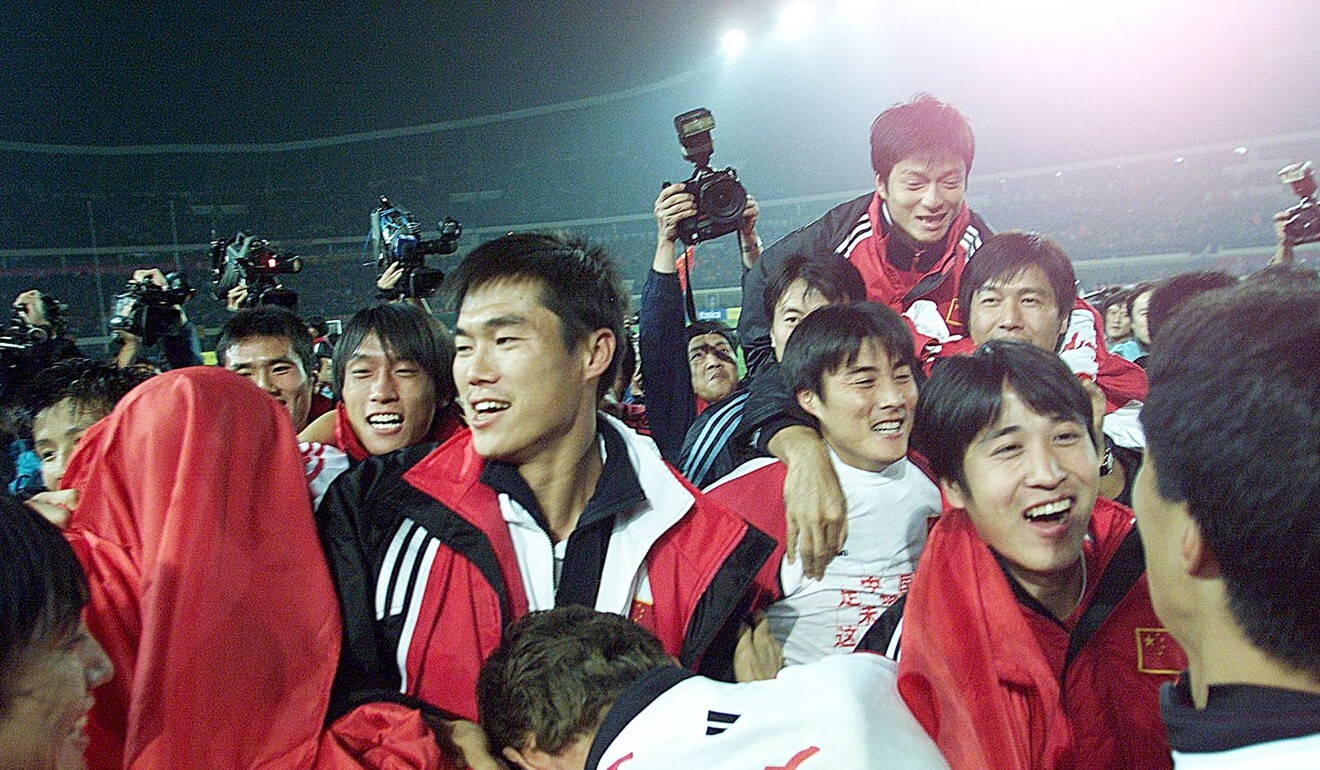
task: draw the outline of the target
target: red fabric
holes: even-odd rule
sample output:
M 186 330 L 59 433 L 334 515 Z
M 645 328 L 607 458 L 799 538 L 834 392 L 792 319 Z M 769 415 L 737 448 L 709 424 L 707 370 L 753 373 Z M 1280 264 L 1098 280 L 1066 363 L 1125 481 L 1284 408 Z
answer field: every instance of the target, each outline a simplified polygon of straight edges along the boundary
M 879 195 L 875 194 L 867 213 L 874 229 L 873 235 L 858 242 L 848 259 L 859 271 L 867 288 L 869 300 L 883 304 L 901 314 L 912 304 L 904 301 L 907 294 L 927 275 L 945 275 L 941 285 L 919 297 L 935 303 L 951 334 L 958 335 L 965 334 L 964 325 L 957 309 L 957 299 L 961 275 L 967 259 L 967 253 L 962 241 L 962 235 L 971 221 L 971 210 L 964 204 L 950 228 L 951 237 L 942 258 L 928 271 L 903 271 L 894 266 L 887 257 L 888 236 L 882 236 L 880 223 L 884 221 Z
M 361 768 L 378 768 L 382 770 L 409 770 L 415 768 L 447 768 L 451 766 L 443 759 L 434 735 L 418 711 L 394 703 L 382 702 L 361 706 L 337 720 L 323 735 L 314 770 L 347 770 Z
M 365 459 L 371 455 L 357 436 L 348 417 L 345 405 L 341 400 L 335 406 L 334 445 L 343 451 L 356 463 Z M 439 409 L 432 421 L 430 433 L 425 440 L 443 443 L 464 427 L 456 408 L 452 403 Z
M 340 645 L 340 626 L 334 590 L 318 540 L 296 438 L 282 406 L 242 377 L 218 368 L 195 367 L 162 374 L 136 389 L 83 437 L 63 481 L 81 493 L 67 536 L 88 572 L 91 591 L 86 620 L 118 669 L 114 678 L 99 689 L 91 717 L 90 768 L 310 767 L 315 757 Z
M 1094 588 L 1133 523 L 1130 510 L 1102 498 L 1096 502 L 1087 549 L 1088 593 L 1063 628 L 1021 606 L 994 556 L 977 535 L 965 511 L 947 512 L 932 530 L 907 599 L 903 620 L 898 689 L 906 702 L 954 768 L 1049 770 L 1053 768 L 1169 768 L 1170 754 L 1158 710 L 1158 686 L 1172 677 L 1143 665 L 1142 632 L 1163 632 L 1151 606 L 1144 574 L 1073 660 L 1060 687 L 1069 632 L 1091 601 Z
M 466 557 L 440 545 L 425 579 L 425 593 L 406 659 L 407 693 L 470 721 L 476 719 L 475 681 L 482 662 L 497 647 L 503 631 L 498 595 L 477 566 Z M 733 547 L 747 530 L 747 525 L 731 513 L 712 504 L 698 494 L 693 508 L 653 545 L 646 559 L 653 600 L 646 626 L 655 632 L 669 654 L 678 656 L 697 603 Z M 510 534 L 500 511 L 497 493 L 479 482 L 483 461 L 472 448 L 470 432 L 464 430 L 408 470 L 402 478 L 478 529 L 493 551 L 515 619 L 527 613 L 526 595 Z

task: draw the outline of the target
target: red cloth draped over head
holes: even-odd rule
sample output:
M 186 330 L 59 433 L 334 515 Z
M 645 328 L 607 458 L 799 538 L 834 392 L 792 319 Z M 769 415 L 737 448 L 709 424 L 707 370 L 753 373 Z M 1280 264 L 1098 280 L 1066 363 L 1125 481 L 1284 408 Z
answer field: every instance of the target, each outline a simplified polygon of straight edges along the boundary
M 91 591 L 86 620 L 118 669 L 114 679 L 98 689 L 89 727 L 91 767 L 310 767 L 315 757 L 339 650 L 341 629 L 334 590 L 315 529 L 302 463 L 289 416 L 275 400 L 235 374 L 217 368 L 195 367 L 159 375 L 136 389 L 85 435 L 68 468 L 63 484 L 81 492 L 67 535 L 88 573 Z

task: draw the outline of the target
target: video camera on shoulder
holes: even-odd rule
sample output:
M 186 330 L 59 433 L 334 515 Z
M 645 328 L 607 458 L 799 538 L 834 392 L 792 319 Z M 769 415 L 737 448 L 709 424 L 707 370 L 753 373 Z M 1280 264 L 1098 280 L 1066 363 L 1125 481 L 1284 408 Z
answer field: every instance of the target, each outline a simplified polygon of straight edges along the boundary
M 246 308 L 261 305 L 275 305 L 295 309 L 297 302 L 297 293 L 281 286 L 276 276 L 297 273 L 302 269 L 302 258 L 297 254 L 276 252 L 267 240 L 239 232 L 233 238 L 214 241 L 211 250 L 213 273 L 213 296 L 220 302 L 226 302 L 229 291 L 244 283 L 249 291 L 239 307 Z
M 747 201 L 747 192 L 737 179 L 736 171 L 731 166 L 716 171 L 709 164 L 714 149 L 711 131 L 716 125 L 712 114 L 707 108 L 699 108 L 674 117 L 674 123 L 685 159 L 693 163 L 696 167 L 691 177 L 684 182 L 686 192 L 694 196 L 697 214 L 679 222 L 677 226 L 678 238 L 689 246 L 734 232 L 741 226 Z
M 1290 245 L 1298 245 L 1320 241 L 1320 203 L 1317 199 L 1317 186 L 1312 162 L 1307 161 L 1287 166 L 1278 172 L 1281 182 L 1290 186 L 1295 194 L 1301 198 L 1301 202 L 1285 211 L 1289 218 L 1285 224 L 1285 237 Z
M 13 308 L 12 314 L 6 325 L 0 328 L 0 351 L 22 351 L 49 340 L 52 335 L 52 329 L 31 324 L 23 316 L 19 308 Z M 52 304 L 64 305 L 53 300 L 48 305 L 48 309 Z M 47 310 L 48 316 L 51 311 Z
M 439 224 L 439 238 L 422 239 L 421 226 L 409 211 L 391 203 L 388 198 L 381 196 L 380 205 L 371 213 L 371 248 L 374 254 L 378 275 L 382 275 L 391 264 L 398 263 L 404 271 L 394 290 L 397 296 L 412 298 L 425 298 L 433 296 L 443 281 L 444 273 L 438 269 L 427 267 L 425 261 L 426 255 L 446 255 L 455 253 L 462 230 L 461 222 L 449 217 Z
M 127 281 L 125 290 L 115 295 L 111 309 L 108 325 L 112 331 L 121 331 L 143 338 L 143 344 L 153 345 L 162 337 L 177 333 L 184 323 L 180 306 L 187 302 L 195 293 L 183 273 L 175 271 L 164 274 L 166 286 L 162 288 L 149 279 Z

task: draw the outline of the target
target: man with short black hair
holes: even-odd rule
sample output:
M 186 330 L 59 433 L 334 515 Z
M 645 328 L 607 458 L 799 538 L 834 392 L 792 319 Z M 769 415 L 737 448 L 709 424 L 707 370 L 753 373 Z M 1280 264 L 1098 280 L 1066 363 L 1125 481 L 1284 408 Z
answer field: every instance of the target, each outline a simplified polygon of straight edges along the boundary
M 1112 352 L 1143 367 L 1150 350 L 1151 340 L 1147 321 L 1149 304 L 1152 294 L 1159 285 L 1159 281 L 1149 281 L 1137 284 L 1128 295 L 1127 307 L 1132 329 L 1132 338 L 1114 348 Z
M 821 580 L 807 580 L 800 562 L 790 564 L 785 557 L 787 532 L 782 491 L 786 473 L 782 463 L 770 457 L 749 461 L 706 491 L 713 500 L 741 513 L 753 525 L 777 539 L 775 556 L 762 574 L 762 583 L 773 604 L 766 609 L 772 635 L 783 645 L 786 664 L 805 663 L 832 653 L 851 652 L 878 616 L 905 592 L 919 558 L 930 521 L 940 513 L 940 494 L 935 484 L 907 459 L 908 439 L 915 413 L 921 367 L 914 354 L 911 334 L 898 314 L 878 304 L 861 302 L 823 306 L 799 322 L 787 341 L 780 369 L 795 397 L 824 438 L 848 504 L 848 534 L 841 553 L 829 564 Z
M 88 428 L 111 412 L 117 402 L 151 375 L 139 369 L 122 369 L 114 364 L 82 358 L 73 358 L 60 361 L 37 374 L 28 388 L 26 406 L 33 416 L 32 427 L 33 450 L 41 462 L 41 473 L 46 491 L 37 493 L 27 501 L 28 505 L 58 526 L 64 527 L 76 502 L 76 492 L 61 489 L 61 481 L 74 449 Z
M 732 393 L 741 384 L 736 361 L 737 342 L 731 329 L 719 321 L 699 320 L 689 325 L 687 331 L 688 339 L 687 352 L 693 394 L 697 399 L 697 414 Z
M 1168 768 L 1170 752 L 1158 714 L 1158 687 L 1183 665 L 1184 655 L 1155 616 L 1146 586 L 1141 549 L 1128 508 L 1097 497 L 1099 464 L 1090 397 L 1057 355 L 1021 342 L 995 340 L 967 355 L 940 361 L 920 394 L 912 445 L 927 458 L 950 507 L 931 531 L 909 592 L 873 625 L 861 647 L 899 657 L 899 691 L 953 766 L 1048 770 L 1052 768 Z
M 296 432 L 303 430 L 309 421 L 329 410 L 329 404 L 314 394 L 314 373 L 317 367 L 311 339 L 305 323 L 289 310 L 275 306 L 259 306 L 238 311 L 229 317 L 222 328 L 216 349 L 217 360 L 221 366 L 249 379 L 280 402 L 290 414 Z
M 787 670 L 775 679 L 736 684 L 713 681 L 676 667 L 654 635 L 622 618 L 578 606 L 532 613 L 515 623 L 483 666 L 477 687 L 482 724 L 490 734 L 492 750 L 522 770 L 569 770 L 798 767 L 932 769 L 948 767 L 895 692 L 893 663 L 873 654 L 847 655 Z
M 912 317 L 922 346 L 932 325 L 942 327 L 941 337 L 964 332 L 955 305 L 963 269 L 990 229 L 966 203 L 967 184 L 975 153 L 975 140 L 968 120 L 956 107 L 929 94 L 919 94 L 882 112 L 872 124 L 869 143 L 875 190 L 834 208 L 815 222 L 788 235 L 769 247 L 745 277 L 739 333 L 753 377 L 770 361 L 770 317 L 760 304 L 763 289 L 790 254 L 809 254 L 849 261 L 861 274 L 869 299 Z M 789 553 L 801 553 L 809 576 L 819 577 L 846 535 L 844 499 L 820 436 L 793 412 L 791 395 L 775 391 L 762 396 L 754 392 L 735 440 L 740 448 L 774 455 L 788 466 L 785 500 L 789 524 Z
M 530 611 L 575 603 L 628 617 L 657 633 L 665 651 L 690 668 L 729 678 L 738 634 L 755 596 L 753 580 L 774 547 L 768 538 L 690 488 L 661 460 L 652 443 L 596 409 L 615 378 L 615 351 L 623 332 L 628 296 L 603 250 L 564 234 L 513 234 L 485 243 L 470 252 L 447 282 L 458 307 L 453 375 L 469 426 L 439 447 L 417 446 L 367 460 L 337 478 L 316 513 L 339 591 L 346 632 L 331 717 L 369 690 L 396 691 L 432 704 L 450 716 L 447 739 L 468 762 L 493 762 L 478 729 L 473 689 L 481 662 L 497 646 L 505 626 Z
M 1313 768 L 1320 755 L 1320 590 L 1320 443 L 1320 291 L 1314 286 L 1244 286 L 1210 292 L 1192 301 L 1160 331 L 1160 344 L 1150 358 L 1151 392 L 1142 415 L 1148 441 L 1148 455 L 1136 483 L 1134 507 L 1146 557 L 1155 610 L 1187 651 L 1188 669 L 1162 692 L 1162 710 L 1178 768 Z

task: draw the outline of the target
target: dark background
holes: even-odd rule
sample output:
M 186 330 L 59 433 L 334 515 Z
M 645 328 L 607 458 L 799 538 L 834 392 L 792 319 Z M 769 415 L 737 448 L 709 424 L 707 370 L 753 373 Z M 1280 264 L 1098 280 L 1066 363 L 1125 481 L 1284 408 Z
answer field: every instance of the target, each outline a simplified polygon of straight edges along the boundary
M 293 279 L 307 313 L 346 314 L 367 300 L 373 270 L 359 266 L 369 210 L 381 193 L 414 210 L 429 227 L 446 214 L 464 220 L 463 250 L 510 228 L 562 223 L 605 241 L 639 286 L 654 239 L 649 209 L 660 182 L 687 176 L 670 123 L 676 113 L 704 105 L 717 115 L 715 164 L 732 165 L 765 206 L 764 236 L 770 241 L 871 184 L 866 130 L 877 112 L 922 90 L 959 104 L 972 120 L 979 147 L 969 196 L 993 226 L 1041 229 L 1060 239 L 1094 282 L 1130 280 L 1180 265 L 1118 258 L 1226 253 L 1273 244 L 1269 215 L 1291 202 L 1273 173 L 1286 162 L 1320 157 L 1320 3 L 1303 0 L 1247 3 L 1121 0 L 1074 9 L 1044 0 L 816 2 L 816 21 L 780 29 L 778 2 L 404 2 L 216 4 L 168 1 L 123 3 L 33 2 L 11 6 L 0 23 L 0 171 L 0 292 L 47 284 L 68 295 L 82 334 L 96 334 L 104 306 L 134 265 L 184 266 L 196 285 L 207 279 L 203 243 L 240 229 L 265 235 L 309 256 L 309 269 Z M 698 286 L 737 286 L 738 274 L 729 243 L 708 248 Z M 720 53 L 720 35 L 735 24 L 748 31 L 748 48 L 732 61 Z M 195 314 L 209 322 L 219 309 L 199 297 Z

